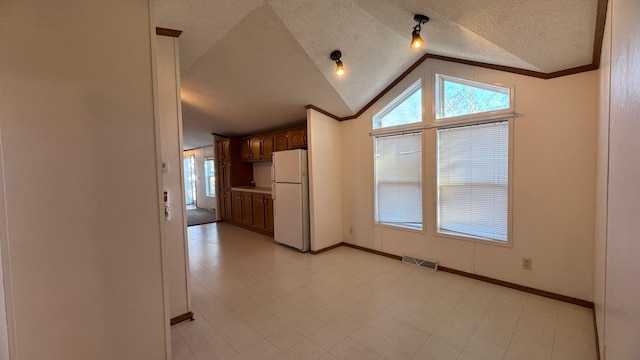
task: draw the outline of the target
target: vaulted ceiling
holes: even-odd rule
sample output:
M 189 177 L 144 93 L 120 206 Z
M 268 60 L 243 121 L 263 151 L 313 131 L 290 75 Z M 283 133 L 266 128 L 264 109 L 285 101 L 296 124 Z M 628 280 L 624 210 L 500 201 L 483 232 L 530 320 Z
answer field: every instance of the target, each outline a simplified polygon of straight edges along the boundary
M 533 73 L 547 74 L 594 64 L 594 44 L 598 44 L 596 29 L 599 25 L 598 8 L 605 0 L 265 0 L 156 0 L 156 26 L 184 31 L 179 38 L 185 149 L 211 144 L 211 132 L 230 136 L 245 135 L 298 123 L 306 118 L 305 105 L 312 104 L 340 117 L 348 117 L 356 113 L 414 63 L 426 54 L 431 54 L 531 71 Z M 409 44 L 416 13 L 428 15 L 431 20 L 421 28 L 426 45 L 418 50 L 410 49 Z M 342 78 L 335 75 L 335 63 L 328 57 L 334 49 L 340 49 L 347 72 Z

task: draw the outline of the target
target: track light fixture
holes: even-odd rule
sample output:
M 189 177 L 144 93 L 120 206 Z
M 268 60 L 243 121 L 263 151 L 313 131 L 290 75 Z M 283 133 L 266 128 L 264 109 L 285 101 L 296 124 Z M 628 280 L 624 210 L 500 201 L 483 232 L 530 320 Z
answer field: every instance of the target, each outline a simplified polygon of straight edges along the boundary
M 411 48 L 419 48 L 423 46 L 424 42 L 420 35 L 421 27 L 421 25 L 428 22 L 430 18 L 426 16 L 421 14 L 415 14 L 414 19 L 417 23 L 414 27 L 412 34 Z
M 331 60 L 335 61 L 336 63 L 336 73 L 339 77 L 340 76 L 344 75 L 345 71 L 345 69 L 341 60 L 340 61 L 341 55 L 341 51 L 337 50 L 334 50 L 331 54 L 330 56 Z

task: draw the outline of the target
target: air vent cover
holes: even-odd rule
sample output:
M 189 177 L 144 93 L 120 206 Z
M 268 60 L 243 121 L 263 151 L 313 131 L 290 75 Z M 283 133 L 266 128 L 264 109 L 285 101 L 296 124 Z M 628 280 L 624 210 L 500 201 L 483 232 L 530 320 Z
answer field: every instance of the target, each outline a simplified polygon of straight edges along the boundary
M 436 271 L 438 267 L 438 264 L 436 260 L 426 259 L 422 259 L 415 257 L 407 256 L 403 256 L 402 261 L 404 263 L 429 269 Z

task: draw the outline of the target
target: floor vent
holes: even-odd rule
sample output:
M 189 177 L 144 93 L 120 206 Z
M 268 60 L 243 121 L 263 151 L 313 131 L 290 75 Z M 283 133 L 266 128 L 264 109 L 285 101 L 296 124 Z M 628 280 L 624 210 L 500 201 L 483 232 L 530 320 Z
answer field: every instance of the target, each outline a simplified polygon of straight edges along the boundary
M 438 266 L 438 265 L 437 261 L 433 260 L 427 260 L 414 257 L 407 256 L 403 256 L 402 258 L 402 262 L 408 264 L 425 268 L 433 270 L 437 270 Z

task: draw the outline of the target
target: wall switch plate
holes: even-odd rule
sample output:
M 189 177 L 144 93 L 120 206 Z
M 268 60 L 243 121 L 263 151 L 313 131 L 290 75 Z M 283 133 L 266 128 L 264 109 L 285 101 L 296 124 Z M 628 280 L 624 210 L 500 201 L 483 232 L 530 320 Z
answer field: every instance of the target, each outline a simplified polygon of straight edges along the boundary
M 162 172 L 163 173 L 167 173 L 168 171 L 168 163 L 166 161 L 162 161 L 162 166 L 161 164 Z
M 532 270 L 532 259 L 523 258 L 523 260 L 522 265 L 523 269 L 528 270 Z

